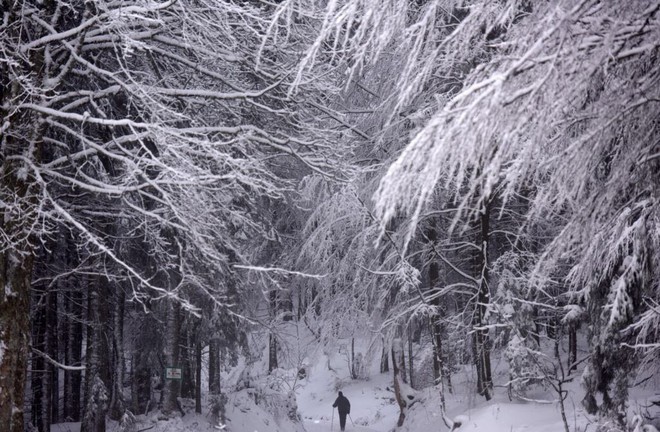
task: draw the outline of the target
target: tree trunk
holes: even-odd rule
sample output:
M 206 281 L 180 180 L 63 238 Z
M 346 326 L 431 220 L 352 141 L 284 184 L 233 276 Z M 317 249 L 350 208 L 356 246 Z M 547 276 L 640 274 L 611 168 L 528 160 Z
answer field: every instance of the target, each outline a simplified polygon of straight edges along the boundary
M 71 342 L 69 332 L 69 302 L 70 304 L 69 295 L 65 288 L 63 292 L 62 303 L 62 316 L 60 320 L 60 328 L 59 333 L 61 340 L 62 357 L 65 364 L 70 365 L 69 360 L 69 345 Z M 69 384 L 66 371 L 63 371 L 62 390 L 62 421 L 66 421 L 67 413 L 67 407 L 68 399 L 66 394 L 68 389 L 67 387 Z
M 114 309 L 113 305 L 115 295 L 113 291 L 116 287 L 112 285 L 110 280 L 105 277 L 100 277 L 98 284 L 98 320 L 94 330 L 99 332 L 96 338 L 98 344 L 99 366 L 99 376 L 104 384 L 109 398 L 112 387 L 113 373 L 112 356 L 112 343 L 114 331 Z
M 220 372 L 219 349 L 219 340 L 216 338 L 212 338 L 209 343 L 209 394 L 219 394 L 220 390 Z
M 449 393 L 453 392 L 452 388 L 451 377 L 442 351 L 443 343 L 444 326 L 439 318 L 431 318 L 430 322 L 431 334 L 433 341 L 433 361 L 434 377 L 436 384 L 440 382 L 446 382 Z
M 58 316 L 58 303 L 59 291 L 53 291 L 48 294 L 49 299 L 48 318 L 48 352 L 49 356 L 57 361 L 60 360 L 59 351 Z M 48 377 L 50 381 L 49 385 L 50 403 L 49 428 L 51 423 L 58 423 L 60 420 L 59 410 L 60 412 L 59 395 L 59 368 L 52 364 L 49 364 L 49 372 Z
M 397 338 L 393 342 L 391 353 L 392 355 L 392 363 L 395 397 L 400 409 L 399 417 L 397 423 L 397 427 L 402 427 L 406 416 L 407 403 L 401 390 L 402 382 L 402 376 L 401 371 L 405 371 L 405 364 L 403 364 L 403 360 L 404 356 L 402 340 Z
M 85 386 L 85 401 L 84 412 L 81 425 L 81 432 L 106 432 L 106 417 L 108 397 L 106 384 L 103 380 L 102 347 L 103 331 L 101 319 L 103 314 L 99 292 L 103 283 L 101 278 L 95 279 L 97 286 L 90 286 L 88 290 L 88 317 L 87 344 Z
M 47 432 L 49 428 L 46 412 L 48 407 L 46 383 L 44 377 L 46 373 L 47 366 L 44 358 L 33 350 L 31 358 L 31 370 L 30 374 L 31 382 L 31 424 L 40 432 Z M 35 302 L 37 305 L 33 312 L 32 323 L 32 347 L 42 352 L 46 352 L 46 307 L 36 295 Z
M 82 305 L 83 297 L 79 289 L 74 289 L 70 293 L 65 301 L 65 306 L 68 316 L 66 320 L 67 330 L 65 361 L 67 365 L 78 366 L 81 364 L 82 354 L 83 330 L 82 319 Z M 80 421 L 81 411 L 80 403 L 81 395 L 82 372 L 66 370 L 64 374 L 64 420 L 76 422 Z
M 0 230 L 2 237 L 0 252 L 0 350 L 0 422 L 4 432 L 24 432 L 24 409 L 25 387 L 30 341 L 30 288 L 34 258 L 33 248 L 34 228 L 38 230 L 36 196 L 39 186 L 34 187 L 30 182 L 29 167 L 18 158 L 28 158 L 32 164 L 38 165 L 42 158 L 42 134 L 47 124 L 26 111 L 16 110 L 9 111 L 8 107 L 24 96 L 21 83 L 10 80 L 7 62 L 0 62 L 0 118 L 3 123 L 0 134 L 2 148 L 0 162 L 0 218 Z M 22 24 L 24 10 L 7 2 L 3 2 L 3 40 L 20 40 L 28 37 Z M 22 75 L 34 83 L 41 82 L 43 71 L 43 50 L 32 51 L 22 64 L 10 67 L 24 68 Z M 7 125 L 10 131 L 17 131 L 24 127 L 20 138 L 12 133 L 4 133 Z
M 180 355 L 182 370 L 181 391 L 180 393 L 182 398 L 195 398 L 195 377 L 193 365 L 194 355 L 194 338 L 189 324 L 183 333 L 185 336 L 185 343 L 181 348 Z
M 215 338 L 211 340 L 209 347 L 209 393 L 211 408 L 212 425 L 220 425 L 224 424 L 224 409 L 221 391 L 220 369 L 219 340 Z
M 443 337 L 445 330 L 442 318 L 444 312 L 441 298 L 437 295 L 433 295 L 431 302 L 435 309 L 437 315 L 430 317 L 430 329 L 433 346 L 433 366 L 434 380 L 436 384 L 440 383 L 444 380 L 447 384 L 449 393 L 452 393 L 451 379 L 443 352 Z M 431 294 L 435 294 L 439 288 L 440 278 L 439 264 L 436 257 L 429 263 L 428 275 Z M 435 251 L 435 244 L 437 240 L 437 230 L 433 227 L 427 231 L 427 237 Z M 444 392 L 441 396 L 444 404 Z M 435 225 L 435 219 L 430 222 Z M 444 385 L 440 388 L 444 389 Z
M 567 365 L 568 373 L 570 373 L 577 368 L 575 364 L 577 360 L 577 334 L 576 329 L 574 325 L 570 325 L 569 332 L 568 331 L 569 338 L 568 345 L 569 345 Z
M 196 363 L 195 368 L 195 409 L 196 413 L 200 414 L 202 413 L 201 400 L 201 382 L 202 360 L 202 347 L 201 342 L 198 337 L 195 347 L 195 359 Z
M 269 373 L 278 368 L 277 347 L 277 340 L 275 335 L 271 329 L 269 336 L 269 346 L 268 369 Z M 269 313 L 271 321 L 273 325 L 279 309 L 278 302 L 278 292 L 272 289 L 269 293 Z
M 398 338 L 399 344 L 397 347 L 397 352 L 399 356 L 397 360 L 398 362 L 397 366 L 399 375 L 403 382 L 407 384 L 408 383 L 406 363 L 405 354 L 403 347 L 403 340 Z
M 48 432 L 52 423 L 58 418 L 59 408 L 59 390 L 58 379 L 59 369 L 44 359 L 43 355 L 33 352 L 31 366 L 32 406 L 31 410 L 32 424 L 41 432 Z M 58 346 L 57 291 L 44 292 L 42 289 L 35 300 L 37 305 L 32 322 L 32 344 L 34 348 L 58 361 L 59 353 Z
M 298 300 L 297 305 L 297 318 L 299 322 L 301 320 L 306 309 L 305 297 L 303 294 L 303 290 L 302 288 L 298 288 L 297 293 Z
M 541 325 L 537 307 L 532 308 L 533 317 L 534 329 L 532 333 L 533 333 L 533 338 L 537 346 L 541 347 L 540 346 Z
M 283 321 L 292 321 L 295 317 L 293 309 L 293 302 L 292 293 L 287 291 L 288 292 L 282 292 L 280 296 L 279 307 L 279 311 L 286 311 L 283 315 Z
M 132 407 L 134 413 L 139 414 L 147 414 L 151 400 L 151 369 L 149 363 L 149 353 L 136 346 L 133 354 L 132 369 L 133 367 L 132 388 Z
M 383 340 L 383 346 L 381 356 L 380 369 L 380 373 L 384 373 L 389 372 L 389 355 L 384 342 Z
M 65 313 L 62 320 L 64 347 L 63 351 L 65 364 L 73 366 L 80 366 L 82 358 L 83 332 L 83 296 L 79 283 L 79 279 L 69 276 L 62 281 L 63 289 L 63 309 Z M 80 403 L 81 397 L 82 371 L 75 371 L 65 370 L 63 385 L 63 421 L 78 422 L 81 418 L 81 410 Z M 59 243 L 65 244 L 62 249 L 66 257 L 65 262 L 67 268 L 72 268 L 79 264 L 75 247 L 69 235 L 63 233 Z
M 269 335 L 269 360 L 268 367 L 269 373 L 278 368 L 277 345 L 277 340 L 274 334 L 271 332 Z
M 404 423 L 406 415 L 406 410 L 407 404 L 401 393 L 401 377 L 398 370 L 395 365 L 393 368 L 395 370 L 394 375 L 394 383 L 395 397 L 400 409 L 400 413 L 397 422 L 397 427 L 402 427 Z
M 490 356 L 490 343 L 488 329 L 484 327 L 488 324 L 485 317 L 490 298 L 489 285 L 488 250 L 490 205 L 486 203 L 483 206 L 479 216 L 479 229 L 477 237 L 477 243 L 480 248 L 475 258 L 475 275 L 479 283 L 478 288 L 477 303 L 473 316 L 473 353 L 477 374 L 477 392 L 488 400 L 491 400 L 493 384 L 492 380 Z
M 112 393 L 111 397 L 109 413 L 111 420 L 119 421 L 125 413 L 125 404 L 123 392 L 124 372 L 125 359 L 124 350 L 124 336 L 123 331 L 125 307 L 125 295 L 124 291 L 121 287 L 117 287 L 115 298 L 115 303 L 113 341 L 114 360 Z
M 180 305 L 174 300 L 168 300 L 167 311 L 167 319 L 166 338 L 164 342 L 165 348 L 164 356 L 167 367 L 172 367 L 179 368 L 179 350 L 181 326 L 180 325 Z M 166 416 L 178 411 L 178 403 L 177 399 L 179 395 L 181 380 L 177 379 L 165 379 L 163 386 L 163 394 L 162 398 L 163 402 L 162 411 Z
M 352 379 L 357 379 L 357 376 L 355 364 L 355 357 L 354 342 L 354 338 L 351 338 L 351 352 L 350 356 L 351 376 Z
M 29 239 L 31 235 L 28 231 L 34 218 L 33 209 L 9 208 L 3 206 L 0 210 L 0 226 L 3 233 L 3 246 L 0 250 L 0 318 L 0 345 L 2 353 L 0 357 L 0 423 L 6 432 L 24 432 L 24 408 L 25 386 L 30 338 L 30 323 L 29 294 L 34 258 Z M 29 186 L 15 175 L 20 169 L 17 162 L 4 158 L 0 167 L 0 202 L 11 202 L 27 199 Z M 9 136 L 3 144 L 4 157 L 23 152 L 23 146 L 27 143 L 16 143 Z M 0 94 L 0 113 L 4 119 L 6 113 L 1 108 L 9 94 Z
M 409 383 L 410 387 L 414 388 L 413 378 L 414 376 L 413 350 L 412 330 L 410 327 L 408 330 L 408 355 Z

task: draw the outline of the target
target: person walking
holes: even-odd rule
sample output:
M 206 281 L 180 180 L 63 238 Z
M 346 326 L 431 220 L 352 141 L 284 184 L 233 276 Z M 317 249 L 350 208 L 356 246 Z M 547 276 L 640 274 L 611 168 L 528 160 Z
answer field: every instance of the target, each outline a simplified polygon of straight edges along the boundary
M 349 400 L 345 397 L 341 391 L 339 391 L 338 396 L 333 405 L 333 409 L 335 406 L 338 410 L 340 422 L 340 430 L 343 431 L 345 430 L 346 418 L 349 413 L 350 415 L 350 404 Z

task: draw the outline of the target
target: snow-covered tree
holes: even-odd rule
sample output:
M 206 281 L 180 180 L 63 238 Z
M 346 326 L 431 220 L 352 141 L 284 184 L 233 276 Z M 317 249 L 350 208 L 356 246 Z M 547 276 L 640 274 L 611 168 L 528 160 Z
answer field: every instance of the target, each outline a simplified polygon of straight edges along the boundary
M 140 303 L 171 299 L 194 311 L 189 292 L 197 290 L 221 306 L 223 288 L 197 272 L 199 262 L 221 274 L 229 263 L 227 252 L 237 248 L 233 239 L 261 232 L 249 212 L 256 196 L 280 197 L 285 184 L 277 172 L 283 157 L 308 169 L 334 176 L 336 150 L 325 143 L 323 134 L 306 128 L 293 114 L 283 91 L 288 71 L 285 64 L 267 60 L 276 57 L 277 44 L 263 43 L 259 35 L 266 32 L 270 12 L 248 2 L 241 4 L 209 2 L 136 1 L 127 3 L 3 1 L 0 36 L 0 138 L 2 149 L 0 190 L 1 214 L 0 275 L 0 348 L 0 421 L 11 431 L 23 430 L 23 388 L 29 344 L 28 297 L 37 245 L 64 229 L 70 231 L 72 240 L 95 264 L 91 273 L 124 281 L 128 300 Z M 149 260 L 134 260 L 120 244 L 139 240 Z M 112 226 L 99 227 L 98 220 L 110 220 Z M 170 278 L 155 277 L 158 270 L 170 274 Z
M 391 115 L 383 124 L 390 124 L 411 105 L 414 110 L 427 92 L 435 92 L 433 103 L 425 105 L 430 115 L 384 177 L 376 194 L 376 212 L 384 231 L 405 212 L 411 215 L 406 245 L 417 235 L 417 227 L 438 186 L 455 191 L 454 232 L 480 216 L 496 191 L 504 209 L 520 195 L 530 202 L 520 218 L 520 235 L 529 235 L 547 220 L 555 221 L 557 229 L 537 245 L 527 276 L 531 290 L 543 290 L 563 280 L 571 295 L 558 299 L 583 308 L 594 331 L 591 343 L 593 363 L 586 381 L 588 393 L 600 392 L 607 397 L 600 411 L 620 423 L 626 385 L 595 367 L 603 350 L 610 356 L 625 356 L 629 361 L 614 373 L 625 381 L 638 356 L 652 357 L 657 352 L 658 258 L 658 126 L 658 4 L 647 0 L 605 5 L 595 0 L 548 2 L 474 2 L 428 1 L 417 11 L 410 2 L 345 0 L 329 3 L 319 12 L 324 22 L 298 73 L 299 82 L 326 56 L 348 61 L 350 80 L 359 80 L 360 74 L 392 51 L 399 53 L 405 65 L 397 74 L 397 84 L 387 99 L 393 102 Z M 281 12 L 294 10 L 296 2 L 282 2 Z
M 529 227 L 546 217 L 562 216 L 561 230 L 545 245 L 533 273 L 533 286 L 539 288 L 568 254 L 573 259 L 568 278 L 572 292 L 586 304 L 594 331 L 591 345 L 593 362 L 585 379 L 588 393 L 601 392 L 605 398 L 599 412 L 621 423 L 627 378 L 637 355 L 657 350 L 658 339 L 650 324 L 657 323 L 658 275 L 651 263 L 657 262 L 658 212 L 658 132 L 656 119 L 658 114 L 658 4 L 644 1 L 607 5 L 594 1 L 541 2 L 524 6 L 514 1 L 497 3 L 498 14 L 483 16 L 483 38 L 491 40 L 487 58 L 466 76 L 461 90 L 443 102 L 387 173 L 377 194 L 377 209 L 385 221 L 407 210 L 417 222 L 437 183 L 452 187 L 470 186 L 459 202 L 461 213 L 474 214 L 481 208 L 472 202 L 483 203 L 500 184 L 505 203 L 524 188 L 534 188 L 527 218 Z M 605 372 L 596 367 L 602 353 L 630 360 Z M 484 10 L 477 7 L 468 10 L 470 15 Z

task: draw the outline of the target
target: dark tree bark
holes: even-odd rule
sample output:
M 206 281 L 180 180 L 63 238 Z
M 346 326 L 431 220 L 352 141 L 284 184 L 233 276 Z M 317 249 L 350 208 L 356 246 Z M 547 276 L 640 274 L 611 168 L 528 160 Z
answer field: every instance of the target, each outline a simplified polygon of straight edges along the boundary
M 195 395 L 195 371 L 193 367 L 193 363 L 195 351 L 194 348 L 195 344 L 193 332 L 188 324 L 188 327 L 183 333 L 185 339 L 184 342 L 180 348 L 180 361 L 182 369 L 181 391 L 180 393 L 182 398 L 193 398 Z M 198 328 L 196 324 L 194 328 Z
M 304 289 L 300 288 L 297 291 L 297 319 L 299 322 L 302 318 L 307 306 L 305 299 L 306 297 L 307 296 L 303 295 L 303 290 Z
M 86 363 L 85 386 L 85 403 L 81 426 L 81 432 L 106 432 L 106 418 L 108 399 L 108 389 L 107 382 L 102 378 L 108 373 L 104 370 L 103 349 L 104 330 L 101 319 L 108 314 L 103 314 L 103 301 L 99 292 L 106 292 L 102 287 L 105 283 L 105 278 L 99 277 L 92 281 L 88 290 L 87 314 L 88 318 Z
M 452 393 L 451 377 L 445 361 L 445 357 L 443 353 L 443 339 L 445 331 L 444 323 L 442 319 L 443 309 L 441 299 L 438 295 L 432 297 L 431 303 L 436 309 L 438 314 L 430 319 L 430 328 L 433 345 L 433 365 L 434 379 L 437 384 L 441 379 L 447 383 L 448 391 Z M 429 265 L 428 272 L 430 288 L 432 292 L 436 290 L 440 281 L 439 264 L 435 255 Z M 435 243 L 437 240 L 437 230 L 433 227 L 427 231 L 427 237 L 435 251 Z M 442 395 L 443 400 L 445 395 Z
M 209 394 L 211 401 L 211 410 L 212 424 L 216 425 L 220 424 L 224 424 L 224 409 L 221 391 L 220 368 L 220 343 L 219 339 L 215 338 L 210 341 L 209 348 Z
M 291 292 L 287 291 L 288 292 L 282 292 L 280 296 L 279 306 L 279 310 L 285 312 L 282 319 L 285 321 L 292 321 L 295 317 L 293 309 L 293 300 Z
M 534 324 L 534 328 L 532 332 L 532 335 L 535 342 L 537 346 L 540 346 L 540 338 L 542 327 L 539 316 L 537 306 L 532 309 Z
M 489 233 L 490 203 L 485 203 L 482 208 L 478 218 L 478 231 L 476 243 L 480 248 L 475 257 L 475 277 L 479 283 L 477 287 L 477 302 L 472 319 L 473 332 L 472 343 L 474 361 L 477 372 L 477 392 L 488 400 L 491 400 L 493 387 L 490 356 L 490 343 L 488 329 L 484 328 L 487 324 L 485 317 L 488 305 L 490 301 L 488 251 Z
M 33 352 L 31 364 L 32 408 L 32 424 L 41 432 L 48 432 L 52 423 L 58 418 L 59 402 L 58 368 L 45 360 L 41 352 L 57 361 L 59 356 L 58 348 L 57 319 L 57 291 L 44 292 L 36 299 L 37 307 L 32 324 L 33 329 L 32 333 L 33 347 L 41 353 Z
M 195 347 L 195 405 L 195 409 L 196 413 L 201 414 L 202 410 L 201 403 L 201 382 L 202 360 L 202 348 L 201 341 L 197 340 Z
M 276 336 L 271 329 L 269 336 L 269 346 L 268 369 L 269 373 L 278 367 L 278 360 L 277 351 L 278 349 Z M 269 292 L 269 311 L 271 319 L 274 320 L 277 315 L 279 309 L 278 295 L 277 291 L 273 290 Z
M 112 345 L 114 329 L 114 309 L 113 305 L 115 296 L 115 292 L 112 290 L 117 288 L 105 277 L 100 277 L 98 285 L 98 325 L 94 327 L 94 331 L 98 330 L 98 334 L 96 338 L 99 344 L 98 348 L 99 360 L 99 373 L 108 393 L 108 398 L 110 397 L 112 389 L 113 371 L 113 366 Z
M 355 364 L 355 353 L 354 342 L 354 338 L 351 338 L 351 343 L 350 364 L 350 368 L 351 378 L 353 379 L 357 379 L 357 374 Z
M 24 389 L 27 365 L 30 333 L 29 314 L 29 287 L 32 268 L 32 257 L 29 253 L 25 255 L 18 250 L 7 250 L 0 253 L 0 285 L 6 288 L 0 290 L 0 326 L 3 330 L 0 334 L 0 343 L 4 348 L 2 357 L 0 361 L 0 422 L 7 432 L 23 432 L 24 428 L 23 408 L 24 404 Z M 0 215 L 0 223 L 4 219 Z
M 567 363 L 568 363 L 567 367 L 569 375 L 576 368 L 577 354 L 577 333 L 576 329 L 574 325 L 570 325 L 568 332 L 569 339 L 568 342 L 568 356 Z
M 271 332 L 269 335 L 269 358 L 268 367 L 269 373 L 278 368 L 277 344 L 277 340 L 275 335 Z
M 52 423 L 59 417 L 59 369 L 45 358 L 49 357 L 56 361 L 60 361 L 58 338 L 58 297 L 63 284 L 59 280 L 55 285 L 45 282 L 52 275 L 48 272 L 58 268 L 60 264 L 55 257 L 60 257 L 61 245 L 49 241 L 40 250 L 35 259 L 39 264 L 38 269 L 33 276 L 35 280 L 44 281 L 38 284 L 33 285 L 31 290 L 33 307 L 31 320 L 32 328 L 32 356 L 30 372 L 30 378 L 32 391 L 31 404 L 31 423 L 39 432 L 48 432 Z
M 397 347 L 397 352 L 399 356 L 396 361 L 398 361 L 396 365 L 398 369 L 398 373 L 403 382 L 407 384 L 408 382 L 406 362 L 405 356 L 405 352 L 403 348 L 403 339 L 399 339 L 400 347 Z M 393 363 L 394 366 L 394 360 Z
M 381 355 L 380 370 L 381 373 L 389 372 L 389 355 L 387 350 L 384 343 L 383 343 L 383 347 Z
M 47 396 L 47 384 L 44 377 L 47 366 L 44 357 L 33 350 L 31 361 L 31 388 L 32 392 L 31 397 L 31 423 L 40 432 L 48 431 L 49 427 L 48 419 L 46 414 L 48 405 Z M 46 339 L 46 319 L 47 311 L 44 302 L 39 301 L 39 297 L 35 296 L 36 307 L 33 313 L 32 324 L 32 346 L 37 350 L 45 353 Z
M 166 338 L 164 342 L 165 350 L 164 354 L 166 366 L 171 367 L 180 367 L 179 360 L 179 349 L 181 328 L 180 321 L 180 305 L 175 300 L 168 300 L 167 311 L 167 317 Z M 163 386 L 163 394 L 162 398 L 163 402 L 162 411 L 164 414 L 169 415 L 179 410 L 177 400 L 180 390 L 181 380 L 177 379 L 165 379 Z
M 311 302 L 313 303 L 314 307 L 314 311 L 316 316 L 319 317 L 321 316 L 322 309 L 320 300 L 319 302 L 318 300 L 319 292 L 317 288 L 313 286 L 311 293 Z
M 133 354 L 132 369 L 133 367 L 132 392 L 132 409 L 135 414 L 147 414 L 151 398 L 151 368 L 149 362 L 149 351 L 144 350 L 139 347 L 135 347 Z
M 68 365 L 77 366 L 81 365 L 82 353 L 83 331 L 82 318 L 82 306 L 83 296 L 79 289 L 76 288 L 71 291 L 65 299 L 65 309 L 67 312 L 67 318 L 65 322 L 67 327 L 66 331 L 67 335 L 66 339 L 65 362 Z M 76 371 L 66 370 L 64 373 L 64 419 L 68 421 L 80 421 L 81 415 L 81 408 L 80 403 L 81 397 L 82 371 Z
M 29 157 L 30 163 L 39 164 L 42 158 L 42 138 L 46 123 L 32 114 L 8 110 L 9 102 L 23 97 L 23 90 L 20 83 L 11 80 L 10 68 L 16 68 L 14 72 L 38 82 L 42 79 L 43 50 L 34 50 L 23 63 L 10 66 L 7 62 L 0 62 L 0 118 L 3 124 L 0 140 L 2 144 L 2 156 L 0 164 L 0 202 L 11 204 L 0 206 L 0 230 L 3 235 L 0 250 L 0 330 L 0 343 L 3 353 L 0 359 L 0 424 L 5 432 L 24 432 L 24 409 L 25 387 L 30 340 L 30 288 L 34 258 L 34 229 L 38 211 L 35 203 L 38 192 L 36 185 L 31 184 L 28 176 L 19 174 L 24 165 L 18 158 Z M 0 7 L 3 11 L 3 40 L 19 41 L 28 36 L 20 24 L 24 12 L 11 1 L 1 0 Z M 10 125 L 9 130 L 21 131 L 21 137 L 11 133 L 5 133 L 5 125 Z
M 408 360 L 409 378 L 409 385 L 414 389 L 414 384 L 413 380 L 414 374 L 413 349 L 413 344 L 412 329 L 408 328 L 408 356 L 409 362 Z
M 220 369 L 219 346 L 219 340 L 216 338 L 212 338 L 209 343 L 209 394 L 220 394 Z
M 117 421 L 124 415 L 126 408 L 123 393 L 124 371 L 125 360 L 124 349 L 124 335 L 123 328 L 124 324 L 125 302 L 125 295 L 124 290 L 118 286 L 115 294 L 114 315 L 113 350 L 114 363 L 113 367 L 112 390 L 110 402 L 109 413 L 110 418 Z
M 5 425 L 7 432 L 23 432 L 24 426 L 23 410 L 24 402 L 24 386 L 26 374 L 30 333 L 29 316 L 29 291 L 33 260 L 30 248 L 27 243 L 0 251 L 0 286 L 4 287 L 0 292 L 0 326 L 3 330 L 0 334 L 0 343 L 3 347 L 3 355 L 0 361 L 0 424 Z M 13 169 L 5 159 L 0 169 L 2 173 L 2 188 L 6 188 L 20 196 L 25 196 L 27 187 L 12 176 L 5 176 L 4 173 Z M 19 221 L 7 217 L 4 210 L 0 210 L 0 222 L 4 232 L 18 234 L 21 229 L 18 225 Z M 5 99 L 0 94 L 0 101 Z
M 401 388 L 402 382 L 406 382 L 402 378 L 402 371 L 405 371 L 403 344 L 402 339 L 395 339 L 391 350 L 392 358 L 393 379 L 394 383 L 395 398 L 400 409 L 400 413 L 397 422 L 397 427 L 402 427 L 406 416 L 407 402 L 404 395 L 402 393 Z
M 58 299 L 60 295 L 58 291 L 53 291 L 48 294 L 49 301 L 48 314 L 48 335 L 47 340 L 48 344 L 48 348 L 47 352 L 49 356 L 57 361 L 61 360 L 59 359 L 58 311 Z M 59 368 L 52 364 L 49 364 L 48 371 L 50 408 L 49 425 L 60 421 L 59 386 Z

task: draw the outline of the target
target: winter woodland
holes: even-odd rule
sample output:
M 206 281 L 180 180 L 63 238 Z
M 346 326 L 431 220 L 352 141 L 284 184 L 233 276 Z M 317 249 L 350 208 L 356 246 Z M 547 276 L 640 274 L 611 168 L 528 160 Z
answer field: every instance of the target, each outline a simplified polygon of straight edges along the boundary
M 243 431 L 281 431 L 338 431 L 338 418 L 330 406 L 341 388 L 353 406 L 347 431 L 502 430 L 648 432 L 660 427 L 660 2 L 646 0 L 0 0 L 0 432 L 79 430 L 83 432 L 216 430 Z M 524 428 L 505 422 L 528 415 Z

